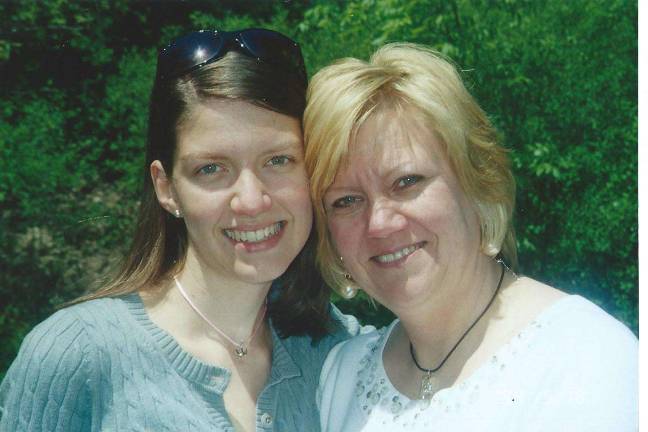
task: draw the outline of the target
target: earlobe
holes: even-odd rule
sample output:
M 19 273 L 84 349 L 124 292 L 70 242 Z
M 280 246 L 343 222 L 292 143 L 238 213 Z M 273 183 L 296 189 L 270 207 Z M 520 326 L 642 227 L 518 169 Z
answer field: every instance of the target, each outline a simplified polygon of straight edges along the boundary
M 178 204 L 174 197 L 173 186 L 170 180 L 167 176 L 163 166 L 159 160 L 154 160 L 150 166 L 150 174 L 158 201 L 162 207 L 170 213 L 177 217 L 180 212 Z

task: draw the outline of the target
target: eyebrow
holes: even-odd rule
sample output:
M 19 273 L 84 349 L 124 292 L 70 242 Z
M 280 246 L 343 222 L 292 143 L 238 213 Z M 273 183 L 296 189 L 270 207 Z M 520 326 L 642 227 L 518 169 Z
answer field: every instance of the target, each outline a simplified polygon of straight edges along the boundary
M 264 155 L 296 150 L 300 149 L 302 145 L 300 140 L 284 140 L 286 141 L 281 141 L 268 147 L 265 151 L 261 152 L 260 155 Z M 195 152 L 187 153 L 178 159 L 183 161 L 195 159 L 209 160 L 222 159 L 226 159 L 230 157 L 226 152 L 213 152 L 208 151 L 204 152 Z
M 397 175 L 399 176 L 405 174 L 409 174 L 420 170 L 420 166 L 418 166 L 417 161 L 411 162 L 406 163 L 399 163 L 392 167 L 380 173 L 380 177 L 384 179 L 388 179 L 393 177 Z
M 345 190 L 347 190 L 347 188 L 343 187 L 329 187 L 323 194 L 323 195 L 321 196 L 326 197 L 326 195 L 339 193 Z
M 223 157 L 221 154 L 212 152 L 192 152 L 194 153 L 189 153 L 180 157 L 179 159 L 184 161 L 194 159 L 206 159 L 210 160 L 215 159 L 219 159 Z
M 303 142 L 300 140 L 286 140 L 277 142 L 272 145 L 268 146 L 267 150 L 261 153 L 263 155 L 274 153 L 278 153 L 297 150 L 303 149 Z
M 381 180 L 382 181 L 398 176 L 398 177 L 411 174 L 421 174 L 424 168 L 423 168 L 416 162 L 419 162 L 415 160 L 404 164 L 398 164 L 383 171 L 381 170 L 378 174 Z M 324 200 L 329 193 L 337 194 L 357 191 L 354 187 L 343 184 L 339 186 L 330 186 L 322 195 Z

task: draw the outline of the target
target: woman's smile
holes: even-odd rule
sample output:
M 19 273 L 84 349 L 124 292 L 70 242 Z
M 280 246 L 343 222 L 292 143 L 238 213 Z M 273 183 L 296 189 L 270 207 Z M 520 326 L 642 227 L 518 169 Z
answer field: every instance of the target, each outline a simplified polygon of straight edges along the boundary
M 416 252 L 422 248 L 427 244 L 427 241 L 422 241 L 415 243 L 402 247 L 399 247 L 390 251 L 381 253 L 381 254 L 373 256 L 370 259 L 380 267 L 391 267 L 398 266 L 404 263 Z
M 221 230 L 224 234 L 235 247 L 236 250 L 242 250 L 248 252 L 258 252 L 265 251 L 274 247 L 278 244 L 284 231 L 287 222 L 284 220 L 273 223 L 257 226 L 242 226 L 235 228 L 225 229 Z

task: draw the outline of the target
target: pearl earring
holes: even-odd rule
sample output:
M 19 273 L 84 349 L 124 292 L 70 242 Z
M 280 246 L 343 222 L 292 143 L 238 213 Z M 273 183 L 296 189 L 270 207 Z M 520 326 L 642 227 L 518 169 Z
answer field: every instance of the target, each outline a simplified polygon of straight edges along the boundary
M 490 257 L 496 257 L 499 252 L 499 248 L 497 248 L 493 243 L 489 243 L 482 248 L 484 254 Z
M 359 289 L 357 284 L 350 274 L 345 271 L 344 274 L 345 281 L 345 285 L 341 289 L 339 293 L 343 298 L 348 299 L 354 298 Z M 344 268 L 343 259 L 340 255 L 340 260 Z

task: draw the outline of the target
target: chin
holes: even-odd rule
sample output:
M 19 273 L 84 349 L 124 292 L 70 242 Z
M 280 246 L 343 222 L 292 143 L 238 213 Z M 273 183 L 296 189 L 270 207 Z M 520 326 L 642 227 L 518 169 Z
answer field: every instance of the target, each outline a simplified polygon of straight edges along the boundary
M 246 282 L 255 284 L 271 282 L 280 277 L 285 272 L 289 265 L 281 266 L 276 265 L 274 266 L 270 265 L 256 266 L 241 263 L 234 266 L 234 270 L 241 280 Z
M 375 297 L 369 293 L 373 297 L 384 306 L 394 312 L 415 306 L 421 304 L 425 297 L 429 296 L 429 289 L 418 284 L 413 284 L 405 282 L 400 284 L 396 283 L 391 284 L 381 287 L 374 288 L 374 292 L 378 294 Z

